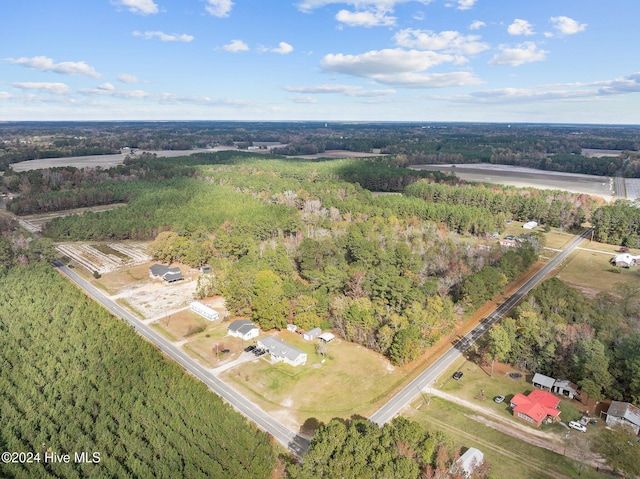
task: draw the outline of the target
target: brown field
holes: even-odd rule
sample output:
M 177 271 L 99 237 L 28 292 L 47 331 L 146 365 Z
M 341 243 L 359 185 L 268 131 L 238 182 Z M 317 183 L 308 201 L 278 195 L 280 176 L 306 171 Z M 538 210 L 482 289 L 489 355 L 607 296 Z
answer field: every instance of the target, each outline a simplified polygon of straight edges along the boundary
M 613 199 L 612 178 L 579 174 L 545 171 L 506 165 L 482 164 L 458 164 L 454 165 L 414 165 L 410 168 L 424 170 L 439 170 L 447 173 L 454 172 L 458 177 L 468 181 L 497 184 L 501 184 L 519 187 L 531 187 L 541 189 L 554 189 L 597 196 L 609 201 Z

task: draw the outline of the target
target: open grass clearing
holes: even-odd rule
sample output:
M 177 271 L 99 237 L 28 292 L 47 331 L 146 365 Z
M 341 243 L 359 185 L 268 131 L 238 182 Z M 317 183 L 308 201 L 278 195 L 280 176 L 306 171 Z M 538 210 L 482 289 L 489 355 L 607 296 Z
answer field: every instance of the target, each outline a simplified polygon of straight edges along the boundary
M 405 415 L 421 423 L 430 431 L 441 431 L 447 433 L 458 447 L 476 447 L 484 453 L 486 460 L 492 464 L 492 477 L 508 478 L 517 477 L 521 479 L 560 478 L 598 478 L 607 477 L 600 474 L 590 467 L 586 466 L 579 471 L 579 462 L 554 452 L 531 444 L 499 431 L 477 420 L 475 413 L 460 406 L 438 398 L 430 398 L 428 406 L 422 399 L 416 403 L 417 407 L 407 409 Z
M 374 410 L 379 400 L 403 381 L 407 372 L 401 368 L 393 367 L 385 357 L 361 346 L 337 339 L 327 344 L 326 360 L 322 364 L 322 356 L 316 353 L 314 342 L 303 340 L 298 334 L 282 331 L 276 334 L 282 340 L 308 354 L 308 360 L 305 366 L 294 367 L 284 364 L 270 364 L 267 360 L 243 364 L 225 373 L 221 377 L 240 386 L 243 392 L 267 411 L 275 412 L 285 407 L 298 426 L 311 418 L 326 422 L 335 417 L 349 417 L 353 415 L 369 416 Z
M 614 253 L 610 250 L 617 248 L 612 245 L 606 245 L 601 252 L 597 243 L 584 243 L 588 249 L 581 249 L 573 252 L 558 271 L 557 277 L 568 284 L 592 296 L 602 291 L 616 294 L 616 283 L 638 284 L 640 280 L 640 267 L 620 268 L 611 265 L 610 261 Z M 612 254 L 602 254 L 608 250 Z

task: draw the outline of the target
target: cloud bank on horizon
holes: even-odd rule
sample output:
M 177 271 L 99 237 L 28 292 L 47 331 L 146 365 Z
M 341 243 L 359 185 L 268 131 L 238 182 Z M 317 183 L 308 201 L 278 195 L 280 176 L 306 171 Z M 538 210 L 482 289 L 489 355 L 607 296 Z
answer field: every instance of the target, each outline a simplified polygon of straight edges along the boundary
M 0 120 L 200 120 L 441 121 L 547 122 L 637 124 L 640 107 L 640 65 L 633 60 L 630 36 L 614 32 L 632 31 L 640 10 L 640 3 L 613 9 L 595 0 L 540 1 L 529 4 L 507 0 L 291 0 L 280 2 L 252 2 L 244 0 L 95 0 L 80 7 L 73 0 L 39 3 L 27 0 L 3 6 L 0 21 L 5 40 L 5 57 L 0 59 Z

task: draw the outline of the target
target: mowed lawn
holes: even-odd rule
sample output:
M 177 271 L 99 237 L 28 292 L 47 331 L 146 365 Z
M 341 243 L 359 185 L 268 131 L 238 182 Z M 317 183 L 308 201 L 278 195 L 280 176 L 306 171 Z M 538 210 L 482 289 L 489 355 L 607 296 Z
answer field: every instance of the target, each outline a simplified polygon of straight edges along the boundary
M 428 405 L 423 402 L 416 402 L 418 408 L 410 408 L 406 410 L 406 416 L 422 424 L 431 432 L 440 431 L 444 432 L 452 438 L 456 447 L 466 448 L 474 447 L 482 451 L 491 466 L 491 477 L 527 479 L 566 478 L 596 478 L 609 477 L 600 474 L 590 467 L 584 466 L 580 472 L 578 462 L 546 449 L 535 446 L 494 429 L 470 417 L 477 414 L 463 407 L 432 396 Z
M 267 358 L 237 366 L 220 377 L 227 381 L 231 381 L 240 387 L 241 391 L 268 411 L 280 410 L 285 406 L 297 423 L 301 424 L 311 418 L 326 422 L 335 417 L 347 418 L 353 415 L 369 416 L 378 407 L 377 402 L 403 381 L 407 373 L 401 368 L 395 368 L 383 356 L 363 347 L 337 338 L 327 344 L 326 360 L 322 363 L 322 356 L 315 352 L 315 343 L 306 341 L 294 333 L 282 331 L 276 334 L 280 339 L 308 354 L 307 365 L 293 367 L 282 363 L 270 364 Z
M 558 271 L 557 277 L 571 286 L 595 292 L 604 291 L 612 293 L 616 293 L 616 283 L 624 283 L 637 284 L 640 280 L 640 267 L 622 268 L 617 268 L 609 262 L 617 253 L 619 246 L 595 242 L 583 241 L 579 249 L 573 252 Z M 631 254 L 636 255 L 640 254 L 640 250 L 630 250 Z

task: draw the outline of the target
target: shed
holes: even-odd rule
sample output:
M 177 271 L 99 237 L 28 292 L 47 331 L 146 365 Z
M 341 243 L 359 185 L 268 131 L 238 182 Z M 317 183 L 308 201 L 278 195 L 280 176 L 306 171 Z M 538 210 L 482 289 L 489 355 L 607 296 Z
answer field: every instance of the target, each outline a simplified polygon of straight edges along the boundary
M 544 374 L 535 373 L 532 380 L 532 384 L 536 387 L 544 390 L 551 391 L 553 387 L 556 380 L 553 378 L 543 375 Z
M 559 395 L 573 399 L 580 396 L 579 387 L 575 384 L 567 380 L 556 380 L 552 388 L 552 392 Z
M 323 342 L 328 342 L 332 341 L 335 337 L 334 334 L 330 333 L 329 331 L 318 336 L 319 339 L 325 341 Z
M 533 229 L 537 227 L 538 225 L 539 224 L 535 221 L 529 221 L 529 222 L 524 223 L 522 227 L 525 229 Z
M 214 321 L 219 319 L 219 313 L 213 309 L 208 306 L 198 302 L 191 302 L 190 305 L 190 310 L 202 316 L 210 321 Z
M 482 452 L 476 448 L 470 447 L 455 462 L 452 472 L 461 474 L 466 477 L 470 477 L 476 467 L 480 466 L 484 461 L 484 456 Z
M 309 341 L 315 339 L 322 334 L 322 330 L 318 327 L 317 327 L 308 331 L 303 334 L 303 339 L 307 341 Z

